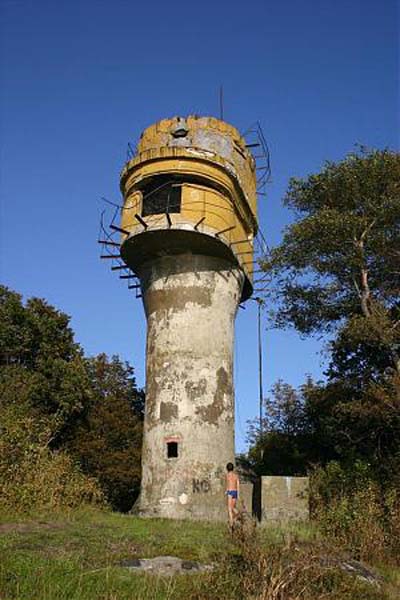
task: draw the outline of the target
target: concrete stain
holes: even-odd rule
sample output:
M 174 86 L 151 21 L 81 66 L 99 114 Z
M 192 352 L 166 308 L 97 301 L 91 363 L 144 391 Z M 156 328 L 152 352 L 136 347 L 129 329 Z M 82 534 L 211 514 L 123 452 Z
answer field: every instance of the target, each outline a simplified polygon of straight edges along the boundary
M 196 286 L 181 287 L 158 289 L 150 289 L 146 296 L 146 304 L 147 314 L 149 315 L 156 311 L 161 311 L 164 313 L 170 310 L 177 312 L 185 309 L 189 303 L 198 305 L 205 308 L 209 307 L 212 301 L 211 294 L 211 290 L 204 287 Z
M 207 381 L 205 378 L 201 378 L 197 383 L 193 382 L 194 381 L 187 380 L 185 384 L 185 389 L 188 397 L 191 401 L 195 402 L 197 398 L 202 398 L 206 394 L 207 388 Z
M 217 425 L 219 418 L 225 410 L 224 401 L 225 396 L 230 396 L 232 393 L 232 386 L 231 379 L 226 370 L 221 366 L 217 371 L 217 388 L 215 393 L 213 402 L 206 406 L 197 407 L 196 412 L 203 420 L 210 424 Z
M 161 402 L 160 405 L 160 420 L 166 423 L 170 423 L 172 420 L 177 418 L 178 416 L 178 406 L 175 404 L 171 402 Z

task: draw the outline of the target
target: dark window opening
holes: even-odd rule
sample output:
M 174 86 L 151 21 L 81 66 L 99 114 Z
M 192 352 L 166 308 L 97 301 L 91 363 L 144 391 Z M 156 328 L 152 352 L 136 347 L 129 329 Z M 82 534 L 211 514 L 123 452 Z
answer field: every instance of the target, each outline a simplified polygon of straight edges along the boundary
M 178 443 L 176 442 L 168 442 L 167 445 L 167 457 L 170 458 L 177 458 L 178 456 Z
M 146 183 L 145 184 L 142 190 L 143 195 L 142 214 L 143 217 L 156 214 L 173 213 L 179 213 L 181 210 L 181 184 L 173 181 L 168 177 L 158 177 Z

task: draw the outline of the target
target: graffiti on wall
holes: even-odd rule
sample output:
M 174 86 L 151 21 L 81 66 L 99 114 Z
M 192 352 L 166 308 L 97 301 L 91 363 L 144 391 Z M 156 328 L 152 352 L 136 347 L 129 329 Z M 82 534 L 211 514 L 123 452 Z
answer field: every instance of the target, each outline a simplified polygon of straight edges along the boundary
M 192 483 L 192 487 L 193 493 L 208 493 L 210 490 L 210 481 L 207 479 L 201 479 L 203 480 L 193 478 Z

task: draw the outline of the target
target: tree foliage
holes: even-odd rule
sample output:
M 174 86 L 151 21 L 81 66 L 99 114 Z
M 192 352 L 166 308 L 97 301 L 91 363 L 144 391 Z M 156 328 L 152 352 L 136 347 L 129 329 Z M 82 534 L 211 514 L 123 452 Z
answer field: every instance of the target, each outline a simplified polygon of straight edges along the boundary
M 141 404 L 144 394 L 137 390 L 132 368 L 115 356 L 110 360 L 103 354 L 86 361 L 94 393 L 94 399 L 87 408 L 78 425 L 66 443 L 70 453 L 78 459 L 84 472 L 96 477 L 100 482 L 108 500 L 115 509 L 125 511 L 131 508 L 139 492 L 141 472 L 142 423 L 141 416 Z
M 400 198 L 400 155 L 387 150 L 382 151 L 361 148 L 338 163 L 328 162 L 320 172 L 301 179 L 291 179 L 284 202 L 294 213 L 294 222 L 285 230 L 282 242 L 272 250 L 263 267 L 272 279 L 266 301 L 274 306 L 271 322 L 278 327 L 295 327 L 302 335 L 330 333 L 330 362 L 326 373 L 327 382 L 316 384 L 309 383 L 295 391 L 281 382 L 273 389 L 273 402 L 266 401 L 265 411 L 269 415 L 264 427 L 264 435 L 253 437 L 254 459 L 260 470 L 282 474 L 305 471 L 314 463 L 325 464 L 334 459 L 347 466 L 359 461 L 368 466 L 376 479 L 390 481 L 400 470 Z M 275 418 L 277 404 L 281 413 L 280 419 Z
M 383 350 L 389 366 L 400 372 L 399 352 L 400 332 L 400 154 L 388 151 L 370 151 L 363 148 L 337 163 L 328 162 L 320 173 L 311 175 L 304 179 L 292 178 L 284 202 L 295 214 L 296 219 L 285 231 L 282 243 L 272 250 L 270 258 L 262 266 L 271 276 L 270 298 L 275 301 L 274 323 L 281 327 L 293 326 L 303 334 L 334 331 L 346 325 L 346 330 L 357 343 L 365 339 L 367 329 L 369 341 Z
M 250 423 L 249 432 L 250 451 L 249 456 L 251 466 L 258 474 L 271 475 L 304 475 L 317 464 L 324 465 L 335 459 L 348 468 L 357 461 L 369 465 L 370 470 L 380 482 L 392 481 L 397 472 L 400 481 L 400 380 L 396 374 L 384 384 L 371 383 L 360 391 L 344 380 L 324 383 L 315 383 L 309 380 L 297 390 L 281 381 L 273 385 L 271 397 L 265 399 L 262 434 L 257 420 Z
M 310 379 L 298 390 L 280 380 L 271 388 L 271 396 L 264 399 L 263 408 L 263 418 L 261 432 L 259 421 L 255 420 L 249 423 L 249 440 L 251 449 L 249 454 L 250 464 L 258 474 L 279 475 L 305 475 L 309 466 L 319 458 L 320 447 L 316 445 L 313 424 L 308 411 L 307 401 L 308 395 L 315 386 Z
M 37 462 L 37 469 L 50 468 L 51 459 L 58 460 L 70 474 L 80 469 L 87 475 L 87 482 L 98 481 L 107 499 L 115 508 L 128 510 L 137 493 L 140 476 L 140 454 L 144 395 L 137 388 L 132 367 L 115 357 L 108 359 L 104 354 L 94 358 L 85 358 L 82 348 L 75 342 L 68 316 L 41 299 L 33 298 L 24 304 L 20 295 L 0 285 L 0 417 L 11 424 L 14 413 L 16 425 L 14 447 L 25 449 L 15 457 L 9 442 L 0 477 L 13 476 L 7 461 L 14 455 L 16 469 L 20 465 L 18 485 L 24 477 L 28 477 L 30 470 L 22 468 L 26 448 L 35 456 L 40 455 L 44 462 Z M 2 430 L 2 439 L 10 438 L 10 428 Z M 12 490 L 12 477 L 7 484 Z M 37 472 L 36 482 L 41 479 Z
M 0 286 L 0 365 L 18 364 L 31 369 L 40 367 L 41 363 L 49 358 L 70 361 L 75 357 L 82 354 L 80 347 L 74 340 L 74 334 L 69 325 L 69 317 L 51 306 L 44 300 L 37 298 L 32 298 L 23 306 L 21 295 L 8 289 L 4 286 Z

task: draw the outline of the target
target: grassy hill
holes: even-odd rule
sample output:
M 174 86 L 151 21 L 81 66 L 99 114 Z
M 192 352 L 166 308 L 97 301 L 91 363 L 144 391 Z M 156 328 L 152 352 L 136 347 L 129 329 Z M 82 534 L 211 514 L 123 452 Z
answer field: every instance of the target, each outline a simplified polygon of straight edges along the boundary
M 249 522 L 231 536 L 224 524 L 148 520 L 100 510 L 86 509 L 67 513 L 43 514 L 26 519 L 3 515 L 0 522 L 0 600 L 126 600 L 130 599 L 155 600 L 161 599 L 226 600 L 230 599 L 279 600 L 334 600 L 394 600 L 400 596 L 400 570 L 381 568 L 382 581 L 379 588 L 342 571 L 331 559 L 342 555 L 339 550 L 332 548 L 311 525 L 268 527 L 256 532 Z M 162 555 L 171 555 L 215 566 L 212 572 L 164 577 L 132 572 L 121 565 L 128 559 L 156 557 Z

